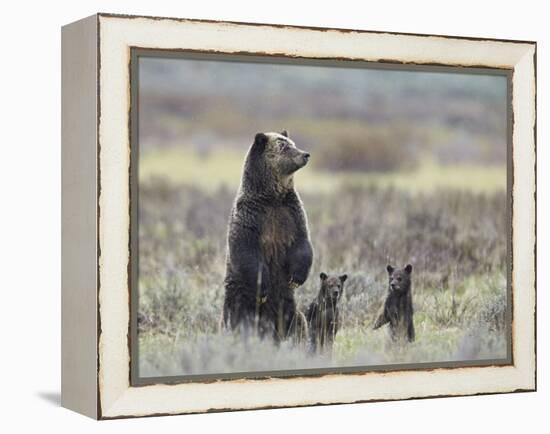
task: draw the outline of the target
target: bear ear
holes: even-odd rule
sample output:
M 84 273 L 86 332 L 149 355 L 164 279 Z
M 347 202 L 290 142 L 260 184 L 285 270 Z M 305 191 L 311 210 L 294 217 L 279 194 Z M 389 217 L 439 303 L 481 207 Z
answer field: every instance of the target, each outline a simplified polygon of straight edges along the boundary
M 255 136 L 254 140 L 253 149 L 255 152 L 261 153 L 264 151 L 268 141 L 268 138 L 266 134 L 262 133 L 257 133 Z
M 285 137 L 289 138 L 289 134 L 287 130 L 285 130 L 287 129 L 283 130 L 280 134 Z
M 342 274 L 344 275 L 340 275 L 339 277 L 342 283 L 346 281 L 348 277 L 347 274 Z
M 326 280 L 328 276 L 323 272 L 320 273 L 320 278 L 322 281 Z
M 407 264 L 405 268 L 405 270 L 409 275 L 412 271 L 412 266 L 411 264 Z
M 387 272 L 391 275 L 393 273 L 394 269 L 394 267 L 392 267 L 392 266 L 388 264 L 386 268 Z

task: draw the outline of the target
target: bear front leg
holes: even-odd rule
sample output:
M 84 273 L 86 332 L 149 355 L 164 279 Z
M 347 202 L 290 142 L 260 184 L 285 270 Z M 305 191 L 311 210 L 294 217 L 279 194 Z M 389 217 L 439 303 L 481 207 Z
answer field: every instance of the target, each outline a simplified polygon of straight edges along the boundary
M 382 311 L 379 315 L 375 322 L 373 326 L 373 329 L 377 329 L 389 322 L 389 318 L 387 316 L 385 311 Z
M 313 252 L 310 241 L 305 237 L 293 244 L 288 256 L 289 272 L 290 277 L 289 282 L 290 287 L 294 289 L 304 284 L 307 279 L 312 264 L 313 256 Z
M 385 301 L 383 306 L 373 326 L 373 329 L 377 329 L 390 322 L 391 321 L 390 314 L 390 309 L 391 311 L 390 304 L 390 300 L 392 300 L 388 297 Z

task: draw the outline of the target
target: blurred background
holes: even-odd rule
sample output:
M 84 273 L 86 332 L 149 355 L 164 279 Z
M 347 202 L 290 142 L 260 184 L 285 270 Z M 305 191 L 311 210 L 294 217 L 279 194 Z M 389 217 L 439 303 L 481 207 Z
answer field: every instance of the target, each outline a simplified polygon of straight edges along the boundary
M 153 57 L 139 59 L 139 295 L 139 347 L 141 376 L 173 375 L 332 366 L 502 358 L 506 356 L 506 328 L 507 222 L 506 218 L 507 80 L 505 76 L 454 72 L 433 72 L 358 68 L 340 62 L 341 67 Z M 288 130 L 298 147 L 311 153 L 310 164 L 295 175 L 295 183 L 307 211 L 315 257 L 310 279 L 295 293 L 299 306 L 304 309 L 318 293 L 320 272 L 350 274 L 342 305 L 344 325 L 336 340 L 333 356 L 312 358 L 292 350 L 268 349 L 260 342 L 257 357 L 250 357 L 251 347 L 243 348 L 216 335 L 222 302 L 227 218 L 239 184 L 244 157 L 257 132 Z M 402 350 L 389 347 L 383 331 L 372 332 L 370 325 L 382 303 L 387 284 L 386 263 L 402 266 L 412 262 L 417 332 L 417 343 Z
M 256 132 L 288 129 L 297 144 L 312 154 L 312 167 L 300 174 L 302 188 L 334 187 L 335 183 L 360 173 L 363 181 L 389 180 L 401 187 L 429 189 L 439 185 L 473 189 L 492 189 L 505 187 L 507 89 L 506 76 L 449 73 L 419 72 L 374 69 L 230 62 L 226 61 L 140 58 L 140 172 L 142 177 L 163 176 L 175 181 L 214 187 L 224 184 L 233 187 L 238 183 L 243 157 Z

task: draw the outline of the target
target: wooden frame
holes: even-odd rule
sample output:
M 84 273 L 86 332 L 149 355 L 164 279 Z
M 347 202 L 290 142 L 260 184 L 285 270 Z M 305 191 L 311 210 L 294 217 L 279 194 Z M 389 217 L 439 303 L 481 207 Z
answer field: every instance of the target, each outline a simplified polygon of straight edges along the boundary
M 63 66 L 63 141 L 62 340 L 62 405 L 97 419 L 310 405 L 527 391 L 536 390 L 535 307 L 536 303 L 535 270 L 536 216 L 535 210 L 536 44 L 529 42 L 370 32 L 346 30 L 124 16 L 98 14 L 64 27 L 62 42 Z M 281 378 L 192 382 L 172 385 L 158 384 L 133 386 L 130 377 L 130 192 L 130 68 L 132 47 L 193 52 L 281 56 L 292 58 L 369 61 L 384 65 L 395 64 L 490 68 L 512 73 L 512 229 L 512 265 L 511 270 L 513 302 L 512 343 L 512 364 L 382 372 L 360 372 Z

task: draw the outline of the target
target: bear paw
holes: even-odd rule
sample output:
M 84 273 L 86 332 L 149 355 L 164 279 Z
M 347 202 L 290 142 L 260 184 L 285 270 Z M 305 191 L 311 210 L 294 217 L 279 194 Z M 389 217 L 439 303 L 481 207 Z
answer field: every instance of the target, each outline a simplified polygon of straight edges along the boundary
M 299 287 L 302 284 L 296 281 L 292 278 L 289 281 L 289 285 L 290 289 L 295 289 Z

